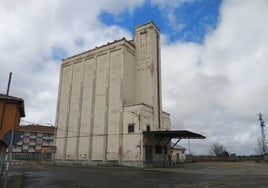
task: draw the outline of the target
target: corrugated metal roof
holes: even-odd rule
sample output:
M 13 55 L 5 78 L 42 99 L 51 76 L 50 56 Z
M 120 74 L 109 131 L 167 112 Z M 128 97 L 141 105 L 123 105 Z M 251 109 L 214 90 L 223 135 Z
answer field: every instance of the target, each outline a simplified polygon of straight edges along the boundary
M 165 137 L 168 138 L 172 139 L 170 138 L 187 139 L 205 139 L 206 137 L 200 134 L 192 132 L 185 130 L 174 130 L 176 131 L 172 130 L 174 131 L 153 131 L 143 132 L 144 135 L 149 135 L 157 137 L 163 137 L 161 138 Z

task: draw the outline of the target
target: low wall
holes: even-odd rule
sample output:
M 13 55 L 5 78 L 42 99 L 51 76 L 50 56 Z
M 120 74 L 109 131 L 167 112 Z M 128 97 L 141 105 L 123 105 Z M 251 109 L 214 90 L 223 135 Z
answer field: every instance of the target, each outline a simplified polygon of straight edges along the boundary
M 232 162 L 241 161 L 260 161 L 264 160 L 264 156 L 238 156 L 224 157 L 208 156 L 199 156 L 187 155 L 186 160 L 186 162 L 202 162 L 219 161 L 228 161 Z
M 19 160 L 31 160 L 46 161 L 51 161 L 52 159 L 52 154 L 39 154 L 23 153 L 13 153 L 12 155 L 12 159 Z

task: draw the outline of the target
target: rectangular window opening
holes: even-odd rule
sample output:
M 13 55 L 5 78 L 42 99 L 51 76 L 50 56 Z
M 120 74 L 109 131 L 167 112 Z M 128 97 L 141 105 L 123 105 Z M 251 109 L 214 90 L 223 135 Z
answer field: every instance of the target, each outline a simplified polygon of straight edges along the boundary
M 129 124 L 128 127 L 128 133 L 134 133 L 134 130 L 135 124 Z

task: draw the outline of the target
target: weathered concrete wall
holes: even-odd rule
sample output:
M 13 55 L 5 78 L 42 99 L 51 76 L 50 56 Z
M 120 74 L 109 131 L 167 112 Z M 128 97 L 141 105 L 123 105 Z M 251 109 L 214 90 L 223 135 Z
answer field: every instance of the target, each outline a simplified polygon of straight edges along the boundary
M 68 131 L 69 129 L 67 136 L 68 137 L 66 147 L 66 159 L 69 160 L 73 160 L 77 159 L 77 143 L 79 139 L 78 134 L 80 125 L 79 122 L 80 118 L 79 118 L 81 111 L 80 107 L 81 105 L 81 92 L 83 84 L 82 82 L 83 74 L 83 64 L 82 62 L 78 62 L 73 64 L 73 69 L 71 85 L 71 90 L 70 105 L 69 110 L 70 108 L 69 117 Z
M 57 117 L 57 137 L 55 142 L 57 146 L 57 152 L 54 159 L 69 160 L 79 160 L 106 161 L 119 161 L 119 154 L 120 146 L 122 146 L 123 116 L 123 101 L 130 100 L 134 98 L 133 92 L 129 92 L 124 95 L 124 84 L 129 86 L 132 84 L 127 82 L 134 82 L 133 74 L 125 75 L 125 69 L 132 70 L 134 62 L 134 53 L 129 53 L 135 50 L 127 41 L 122 40 L 113 45 L 102 47 L 106 49 L 97 49 L 95 53 L 88 52 L 63 61 L 61 73 L 61 78 L 59 90 Z
M 65 154 L 68 129 L 69 119 L 69 106 L 71 85 L 72 75 L 72 65 L 67 65 L 69 66 L 63 66 L 61 70 L 61 75 L 59 89 L 57 116 L 57 130 L 55 143 L 57 147 L 57 152 L 55 156 L 56 159 L 65 159 Z
M 108 101 L 107 96 L 108 98 L 109 68 L 109 53 L 98 55 L 96 61 L 97 61 L 96 80 L 95 106 L 94 115 L 93 137 L 92 152 L 92 160 L 105 160 L 104 150 L 105 144 L 106 144 L 104 139 L 106 138 L 107 130 L 107 110 Z
M 151 23 L 136 28 L 134 41 L 127 41 L 123 39 L 63 60 L 61 71 L 58 100 L 57 116 L 56 121 L 57 132 L 55 141 L 57 148 L 55 159 L 68 163 L 90 164 L 109 163 L 130 164 L 142 166 L 141 162 L 144 162 L 144 144 L 147 144 L 143 136 L 143 131 L 170 130 L 170 124 L 169 114 L 162 113 L 161 90 L 159 39 L 159 30 Z M 128 125 L 132 123 L 135 124 L 134 132 L 128 132 Z
M 94 109 L 95 101 L 93 96 L 95 95 L 95 87 L 96 71 L 96 67 L 95 58 L 92 57 L 88 59 L 85 59 L 84 64 L 84 72 L 83 89 L 81 113 L 81 122 L 79 134 L 79 139 L 78 150 L 79 154 L 78 156 L 78 160 L 87 160 L 91 159 L 92 143 L 93 126 L 94 116 Z
M 114 161 L 119 160 L 119 148 L 121 143 L 120 142 L 120 138 L 122 132 L 123 104 L 123 83 L 122 85 L 123 79 L 123 67 L 124 62 L 125 50 L 121 49 L 116 51 L 112 51 L 110 55 L 110 72 L 109 87 L 109 91 L 108 120 L 108 128 L 107 135 L 108 133 L 107 148 L 107 152 L 106 150 L 107 157 L 107 161 Z
M 123 161 L 144 161 L 144 145 L 152 145 L 153 149 L 153 152 L 155 152 L 154 148 L 156 143 L 158 143 L 158 140 L 151 138 L 144 138 L 143 132 L 147 131 L 149 125 L 151 131 L 155 131 L 159 129 L 154 125 L 154 113 L 153 108 L 147 105 L 143 104 L 129 104 L 124 107 L 123 122 L 123 148 L 122 153 L 123 157 Z M 163 119 L 163 130 L 170 130 L 170 123 L 169 114 L 162 112 Z M 134 124 L 134 133 L 128 133 L 128 127 L 130 124 Z M 167 144 L 168 139 L 164 139 L 158 144 L 163 145 Z
M 126 48 L 125 52 L 124 68 L 124 70 L 123 75 L 124 73 L 123 86 L 124 104 L 132 104 L 136 102 L 136 72 L 135 51 L 132 50 L 128 48 Z
M 172 148 L 171 155 L 172 162 L 176 164 L 176 163 L 180 162 L 184 162 L 186 159 L 186 154 L 185 150 L 179 149 L 174 148 L 173 150 Z
M 139 161 L 143 160 L 142 155 L 142 148 L 141 150 L 142 144 L 142 131 L 140 128 L 142 125 L 142 121 L 141 116 L 143 115 L 142 112 L 142 105 L 137 105 L 133 104 L 135 105 L 126 106 L 124 107 L 123 124 L 123 138 L 122 157 L 122 161 Z M 134 124 L 134 132 L 129 133 L 128 131 L 128 127 L 130 124 Z
M 161 121 L 162 123 L 161 116 L 162 109 L 161 88 L 161 72 L 160 70 L 161 66 L 160 59 L 159 30 L 151 23 L 147 24 L 135 28 L 135 36 L 134 40 L 136 48 L 136 65 L 137 63 L 136 70 L 136 102 L 140 103 L 144 103 L 148 105 L 153 107 L 154 113 L 154 125 L 161 131 Z

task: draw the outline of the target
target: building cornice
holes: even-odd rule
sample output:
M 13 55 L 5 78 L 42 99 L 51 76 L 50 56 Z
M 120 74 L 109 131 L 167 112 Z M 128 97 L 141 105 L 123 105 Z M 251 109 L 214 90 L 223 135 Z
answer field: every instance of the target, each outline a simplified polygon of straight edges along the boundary
M 107 44 L 97 47 L 96 47 L 93 49 L 88 50 L 78 54 L 74 55 L 64 59 L 62 59 L 62 64 L 69 63 L 67 62 L 74 61 L 78 61 L 91 56 L 94 57 L 94 55 L 99 54 L 101 54 L 106 52 L 109 50 L 115 49 L 118 46 L 124 45 L 128 47 L 130 49 L 134 51 L 135 47 L 134 42 L 133 44 L 132 40 L 129 41 L 124 38 L 121 38 L 123 39 L 112 41 L 114 42 L 108 42 Z

